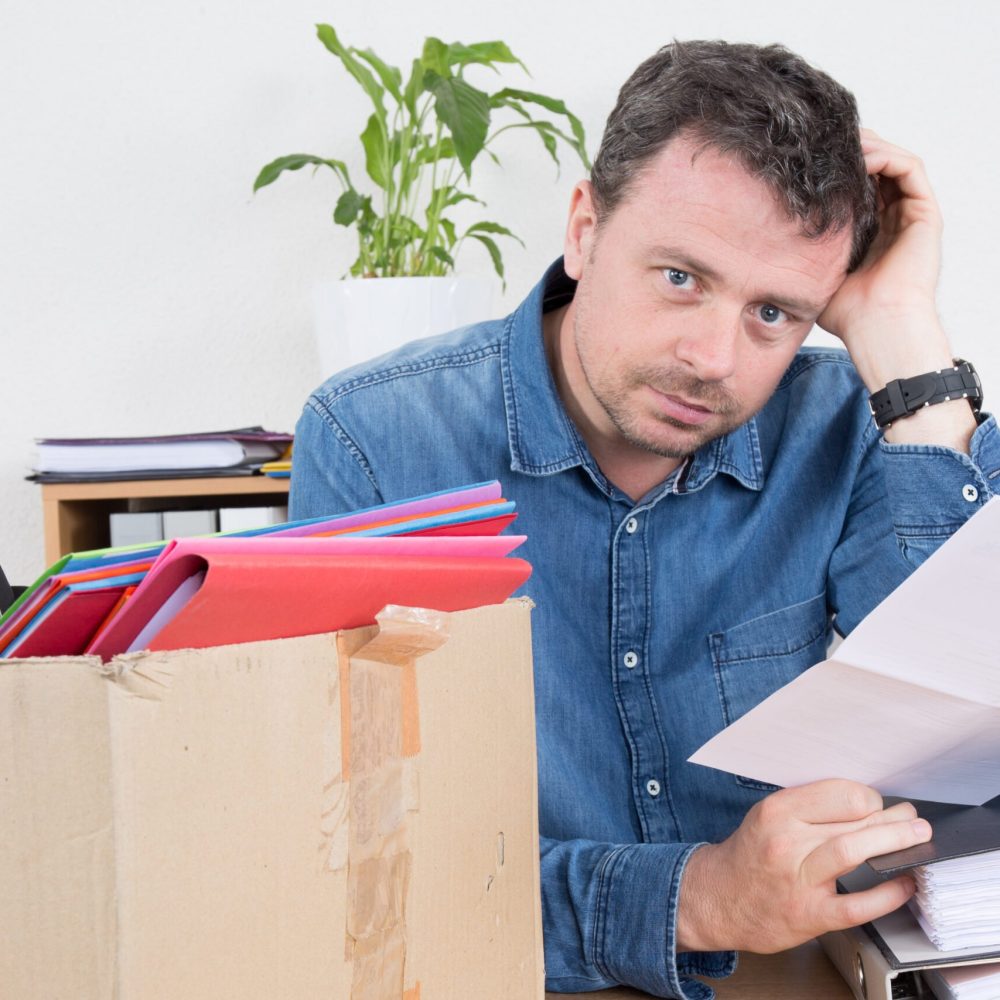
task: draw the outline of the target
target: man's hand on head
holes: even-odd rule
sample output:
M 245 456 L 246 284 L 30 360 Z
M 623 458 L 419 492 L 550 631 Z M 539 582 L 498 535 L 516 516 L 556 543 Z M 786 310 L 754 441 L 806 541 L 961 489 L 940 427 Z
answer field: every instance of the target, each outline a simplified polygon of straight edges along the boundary
M 918 818 L 912 805 L 904 802 L 883 810 L 880 794 L 856 782 L 834 779 L 778 791 L 752 807 L 741 826 L 723 843 L 699 847 L 689 859 L 681 884 L 677 937 L 677 951 L 744 950 L 766 954 L 790 948 L 827 931 L 853 927 L 886 914 L 903 904 L 914 893 L 914 881 L 906 875 L 865 891 L 846 895 L 837 893 L 836 880 L 871 857 L 928 841 L 932 833 L 928 822 Z
M 879 232 L 863 262 L 841 285 L 818 320 L 820 326 L 842 339 L 869 392 L 876 392 L 892 381 L 950 367 L 954 359 L 936 310 L 936 291 L 940 265 L 942 217 L 922 161 L 915 155 L 886 141 L 870 129 L 861 129 L 862 149 L 868 174 L 878 180 Z M 885 432 L 889 442 L 943 444 L 966 452 L 976 423 L 968 404 L 961 400 L 934 406 L 898 422 Z

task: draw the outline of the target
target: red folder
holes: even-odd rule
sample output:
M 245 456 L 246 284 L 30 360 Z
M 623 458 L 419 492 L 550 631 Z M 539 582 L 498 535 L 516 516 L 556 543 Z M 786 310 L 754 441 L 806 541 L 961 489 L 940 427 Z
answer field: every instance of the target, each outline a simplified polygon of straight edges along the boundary
M 83 653 L 94 630 L 95 623 L 99 623 L 111 612 L 125 590 L 125 586 L 110 586 L 102 589 L 72 592 L 64 597 L 47 615 L 44 628 L 38 628 L 21 641 L 10 655 L 19 658 L 42 656 L 77 655 Z
M 147 645 L 152 650 L 195 648 L 304 635 L 374 624 L 376 614 L 389 603 L 453 612 L 503 601 L 528 579 L 532 568 L 525 560 L 512 558 L 443 556 L 283 556 L 275 559 L 262 552 L 258 557 L 212 553 L 183 555 L 160 569 L 154 584 L 128 601 L 116 623 L 89 650 L 107 659 L 126 650 L 149 620 L 183 583 L 202 571 L 206 574 L 199 589 Z
M 48 578 L 22 607 L 19 614 L 0 628 L 0 657 L 15 657 L 77 655 L 84 651 L 95 629 L 120 600 L 132 578 L 147 571 L 153 563 L 148 559 L 101 568 L 58 573 Z M 92 589 L 74 589 L 74 585 L 105 580 L 108 586 Z M 36 625 L 26 637 L 21 637 L 32 625 Z M 117 582 L 127 578 L 125 583 Z

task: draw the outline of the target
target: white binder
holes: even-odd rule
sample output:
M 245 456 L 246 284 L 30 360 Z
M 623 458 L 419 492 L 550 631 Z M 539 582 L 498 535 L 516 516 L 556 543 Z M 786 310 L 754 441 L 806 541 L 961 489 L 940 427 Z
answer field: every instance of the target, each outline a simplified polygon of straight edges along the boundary
M 826 953 L 848 984 L 857 1000 L 929 1000 L 933 995 L 920 976 L 924 971 L 959 965 L 976 965 L 1000 961 L 1000 950 L 984 952 L 979 948 L 940 951 L 929 941 L 906 906 L 862 927 L 826 934 L 819 939 Z M 864 866 L 837 881 L 846 891 L 859 891 L 882 881 L 869 867 Z

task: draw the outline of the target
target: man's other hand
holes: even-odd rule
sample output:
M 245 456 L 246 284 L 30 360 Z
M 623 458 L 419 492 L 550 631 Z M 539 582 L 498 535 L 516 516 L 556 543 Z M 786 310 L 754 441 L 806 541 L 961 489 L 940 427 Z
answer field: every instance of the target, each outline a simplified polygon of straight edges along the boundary
M 953 354 L 937 313 L 936 294 L 941 254 L 942 216 L 922 162 L 916 155 L 888 142 L 871 130 L 861 129 L 861 140 L 866 169 L 878 184 L 879 232 L 861 265 L 845 279 L 818 320 L 819 325 L 842 340 L 869 392 L 875 393 L 891 381 L 951 367 Z M 893 424 L 885 433 L 886 440 L 897 444 L 912 443 L 940 444 L 967 452 L 976 423 L 968 403 L 959 399 L 930 408 Z
M 907 802 L 884 809 L 881 796 L 871 788 L 851 781 L 832 779 L 776 792 L 754 806 L 736 831 L 723 843 L 700 847 L 692 855 L 685 870 L 680 893 L 677 939 L 677 951 L 743 950 L 767 954 L 787 949 L 828 931 L 855 926 L 884 915 L 902 905 L 914 892 L 914 881 L 906 875 L 859 893 L 837 894 L 836 880 L 869 858 L 930 840 L 931 828 Z

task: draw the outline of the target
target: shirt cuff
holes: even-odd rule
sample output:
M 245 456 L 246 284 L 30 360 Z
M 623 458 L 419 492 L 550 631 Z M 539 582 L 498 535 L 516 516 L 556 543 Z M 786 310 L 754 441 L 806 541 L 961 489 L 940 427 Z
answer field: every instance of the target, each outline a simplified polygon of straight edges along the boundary
M 682 874 L 689 857 L 700 844 L 643 844 L 622 846 L 608 855 L 601 873 L 596 910 L 599 922 L 596 932 L 596 962 L 609 979 L 634 986 L 656 996 L 679 998 L 683 1000 L 713 1000 L 715 993 L 710 987 L 690 977 L 696 975 L 720 978 L 732 974 L 736 966 L 736 952 L 676 953 L 677 914 Z
M 881 440 L 880 447 L 885 460 L 886 480 L 896 532 L 901 539 L 938 538 L 949 536 L 994 495 L 1000 492 L 1000 433 L 995 416 L 987 416 L 972 435 L 969 455 L 943 446 L 911 444 L 891 444 Z

